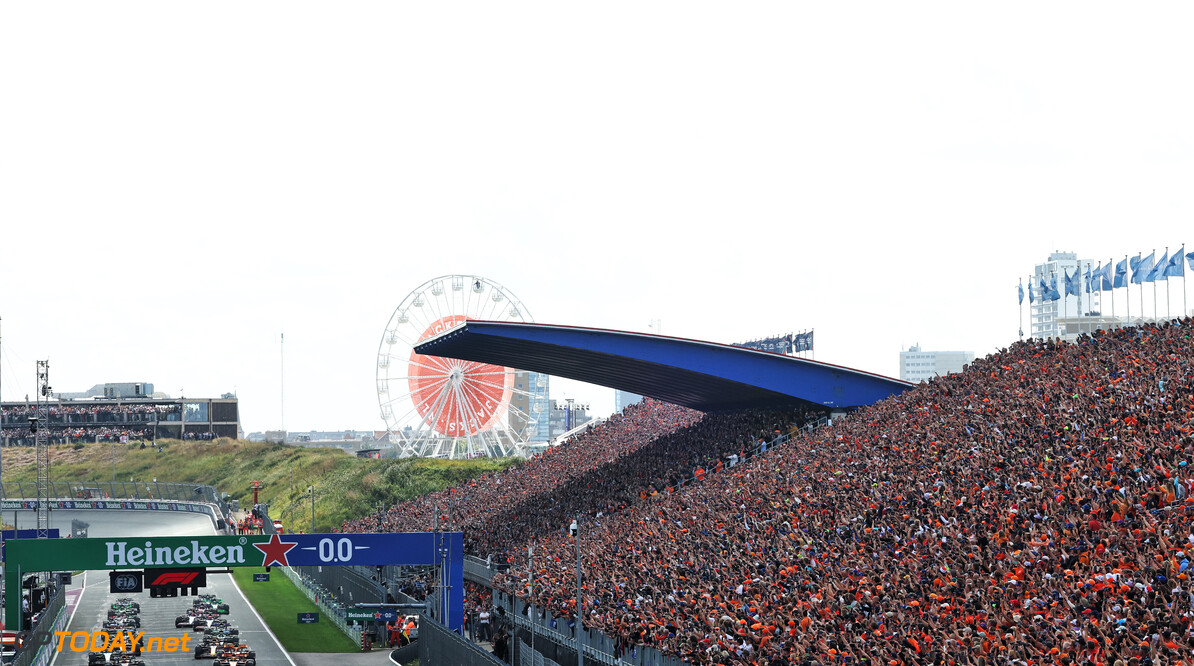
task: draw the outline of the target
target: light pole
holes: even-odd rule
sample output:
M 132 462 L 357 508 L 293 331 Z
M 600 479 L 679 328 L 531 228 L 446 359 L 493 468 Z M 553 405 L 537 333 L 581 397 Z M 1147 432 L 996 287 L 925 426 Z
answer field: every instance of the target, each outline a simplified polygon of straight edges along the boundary
M 314 486 L 309 486 L 309 491 L 311 498 L 311 534 L 315 534 L 315 511 L 314 490 Z
M 572 522 L 569 528 L 570 532 L 574 539 L 576 546 L 576 585 L 577 593 L 576 597 L 577 605 L 576 641 L 577 657 L 577 662 L 578 666 L 584 666 L 583 652 L 581 635 L 583 631 L 583 600 L 581 592 L 581 565 L 579 543 L 579 514 Z

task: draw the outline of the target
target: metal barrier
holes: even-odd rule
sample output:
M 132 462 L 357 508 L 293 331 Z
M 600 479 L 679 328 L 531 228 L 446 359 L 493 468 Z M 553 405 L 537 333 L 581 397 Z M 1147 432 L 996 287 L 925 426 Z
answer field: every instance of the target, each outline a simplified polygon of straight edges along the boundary
M 217 490 L 213 486 L 204 484 L 143 481 L 124 482 L 98 481 L 59 481 L 50 483 L 50 497 L 57 499 L 101 499 L 172 500 L 198 502 L 220 505 L 227 514 L 226 506 Z M 4 498 L 38 498 L 36 484 L 31 482 L 10 481 L 4 484 Z
M 54 656 L 56 642 L 53 635 L 55 631 L 63 631 L 70 617 L 65 612 L 65 589 L 61 586 L 55 586 L 55 593 L 48 603 L 41 620 L 31 631 L 28 644 L 36 646 L 41 645 L 35 650 L 22 650 L 15 658 L 12 666 L 46 666 Z
M 228 530 L 233 528 L 230 518 L 232 510 L 229 504 L 213 486 L 205 484 L 144 481 L 134 482 L 86 481 L 50 482 L 49 498 L 62 502 L 82 500 L 100 501 L 105 500 L 129 500 L 142 502 L 165 501 L 206 505 L 217 530 Z M 14 481 L 3 484 L 0 489 L 6 501 L 35 500 L 38 496 L 35 483 Z M 84 504 L 77 507 L 58 505 L 50 508 L 127 508 L 123 507 L 95 507 Z M 130 508 L 145 508 L 139 506 Z
M 420 617 L 418 646 L 420 666 L 458 666 L 462 664 L 489 664 L 497 666 L 505 663 L 479 645 L 470 641 L 425 615 Z
M 545 657 L 540 653 L 531 649 L 530 645 L 524 642 L 521 639 L 517 641 L 519 646 L 518 653 L 518 666 L 561 666 L 558 663 Z
M 490 586 L 492 581 L 493 576 L 496 570 L 487 564 L 486 560 L 472 556 L 466 555 L 464 559 L 464 576 L 468 580 L 488 586 Z

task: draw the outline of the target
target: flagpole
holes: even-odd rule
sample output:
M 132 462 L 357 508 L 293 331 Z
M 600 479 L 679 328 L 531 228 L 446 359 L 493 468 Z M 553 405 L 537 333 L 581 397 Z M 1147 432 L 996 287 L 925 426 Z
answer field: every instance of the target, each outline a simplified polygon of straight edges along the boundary
M 1020 278 L 1019 290 L 1018 291 L 1019 302 L 1018 306 L 1019 322 L 1019 338 L 1023 340 L 1023 309 L 1022 305 L 1023 297 L 1022 298 L 1023 288 L 1022 278 Z
M 1113 323 L 1115 320 L 1115 312 L 1114 289 L 1114 277 L 1112 277 L 1111 301 Z M 1113 257 L 1110 262 L 1111 265 L 1110 270 L 1114 270 L 1114 262 Z
M 1187 266 L 1183 263 L 1182 265 L 1183 285 L 1183 308 L 1182 317 L 1183 319 L 1188 316 L 1188 312 L 1186 300 L 1186 270 Z M 1186 259 L 1184 255 L 1180 261 L 1184 263 Z M 1183 242 L 1182 250 L 1183 256 L 1184 254 L 1184 244 Z
M 1126 304 L 1127 312 L 1126 317 L 1128 326 L 1131 326 L 1130 313 L 1130 285 L 1129 274 L 1130 264 L 1128 255 L 1125 255 L 1125 266 L 1126 270 L 1125 275 L 1125 288 L 1127 302 Z
M 1141 317 L 1142 323 L 1144 319 L 1143 314 L 1143 284 L 1144 280 L 1147 276 L 1146 273 L 1140 282 L 1140 306 Z M 1155 256 L 1155 247 L 1151 253 L 1154 258 Z
M 1167 315 L 1166 319 L 1169 319 L 1171 315 L 1170 304 L 1170 292 L 1169 287 L 1168 276 L 1166 276 Z M 1168 248 L 1166 245 L 1166 256 L 1168 259 Z M 1167 272 L 1167 266 L 1162 270 Z
M 1156 281 L 1155 276 L 1153 281 L 1154 289 L 1154 318 L 1153 320 L 1155 323 L 1158 319 L 1157 304 L 1157 296 Z M 1152 253 L 1155 258 L 1155 248 Z M 1155 270 L 1156 266 L 1155 260 L 1153 269 Z
M 1083 288 L 1077 284 L 1077 308 L 1078 330 L 1078 334 L 1082 335 L 1082 321 L 1083 317 L 1082 296 Z M 1075 280 L 1081 279 L 1082 275 L 1082 263 L 1080 259 L 1077 262 Z M 1089 281 L 1087 281 L 1086 286 L 1089 287 Z

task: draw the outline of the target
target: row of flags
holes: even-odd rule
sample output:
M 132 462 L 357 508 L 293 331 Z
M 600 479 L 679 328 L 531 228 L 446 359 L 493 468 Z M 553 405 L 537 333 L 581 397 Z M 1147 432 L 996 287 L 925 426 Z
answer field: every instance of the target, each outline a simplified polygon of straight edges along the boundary
M 814 334 L 813 329 L 805 332 L 767 338 L 745 342 L 732 343 L 736 346 L 784 354 L 789 354 L 814 350 Z
M 1109 291 L 1133 284 L 1164 281 L 1171 277 L 1184 277 L 1186 263 L 1194 272 L 1194 252 L 1186 254 L 1183 247 L 1170 256 L 1167 250 L 1159 260 L 1155 260 L 1155 250 L 1147 256 L 1126 257 L 1118 262 L 1111 260 L 1105 264 L 1101 263 L 1093 271 L 1088 265 L 1083 272 L 1077 267 L 1071 276 L 1068 271 L 1063 269 L 1062 276 L 1065 295 L 1078 296 L 1082 293 Z M 1033 278 L 1029 277 L 1028 292 L 1029 302 L 1060 300 L 1063 296 L 1058 284 L 1058 276 L 1052 275 L 1048 284 L 1042 276 L 1034 290 Z M 1022 304 L 1026 294 L 1022 283 L 1018 288 L 1018 302 Z

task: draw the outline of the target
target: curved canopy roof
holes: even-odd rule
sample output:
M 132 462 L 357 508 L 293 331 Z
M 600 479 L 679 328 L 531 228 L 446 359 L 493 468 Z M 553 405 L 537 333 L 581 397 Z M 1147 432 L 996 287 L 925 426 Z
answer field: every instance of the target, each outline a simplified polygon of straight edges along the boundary
M 851 408 L 867 405 L 910 388 L 912 384 L 874 374 L 781 354 L 716 343 L 647 334 L 558 325 L 470 320 L 413 346 L 417 353 L 493 364 L 563 377 L 623 390 L 704 411 L 810 403 L 830 408 Z

